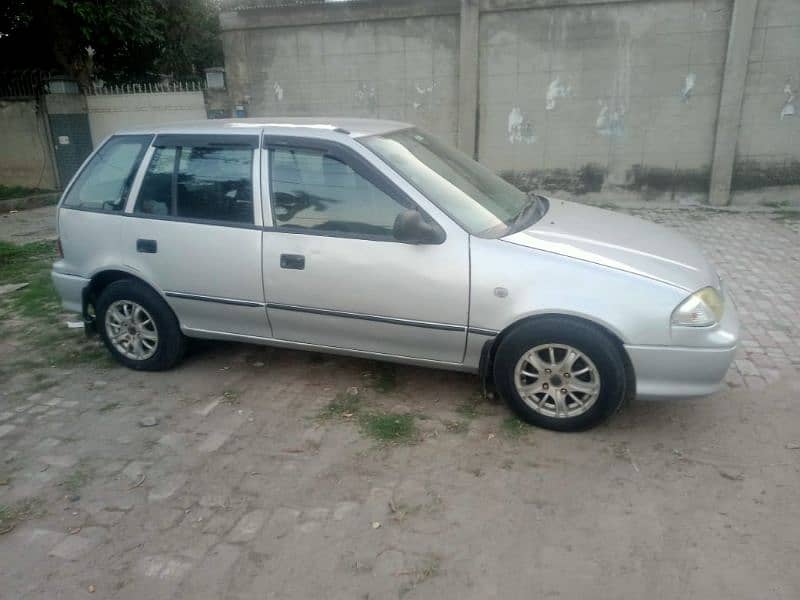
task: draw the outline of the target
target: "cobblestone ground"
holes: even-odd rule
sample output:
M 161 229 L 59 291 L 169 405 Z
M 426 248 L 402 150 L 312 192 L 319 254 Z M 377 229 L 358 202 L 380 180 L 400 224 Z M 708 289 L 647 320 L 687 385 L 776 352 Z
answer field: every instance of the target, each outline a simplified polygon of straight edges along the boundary
M 503 407 L 477 398 L 477 380 L 471 376 L 236 344 L 197 344 L 181 368 L 165 373 L 137 373 L 100 359 L 52 367 L 21 351 L 26 345 L 14 319 L 3 320 L 0 341 L 0 516 L 6 526 L 0 537 L 0 598 L 229 599 L 475 598 L 799 598 L 800 581 L 796 566 L 800 543 L 800 385 L 797 380 L 800 253 L 797 227 L 782 214 L 668 209 L 630 212 L 682 230 L 702 243 L 735 296 L 745 329 L 741 353 L 728 377 L 729 390 L 707 399 L 661 403 L 634 402 L 606 425 L 581 435 L 562 435 L 518 426 Z M 396 443 L 381 443 L 374 438 L 387 430 L 399 434 Z

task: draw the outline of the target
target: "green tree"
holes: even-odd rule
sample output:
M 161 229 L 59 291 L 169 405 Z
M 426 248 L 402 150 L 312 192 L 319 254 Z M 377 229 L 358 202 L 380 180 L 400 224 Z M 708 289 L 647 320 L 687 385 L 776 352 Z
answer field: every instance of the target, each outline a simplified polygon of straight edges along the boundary
M 94 78 L 114 83 L 150 80 L 164 73 L 177 78 L 200 76 L 202 68 L 221 64 L 222 56 L 218 22 L 218 0 L 7 0 L 0 9 L 0 65 L 5 68 L 36 68 L 60 70 L 86 85 Z

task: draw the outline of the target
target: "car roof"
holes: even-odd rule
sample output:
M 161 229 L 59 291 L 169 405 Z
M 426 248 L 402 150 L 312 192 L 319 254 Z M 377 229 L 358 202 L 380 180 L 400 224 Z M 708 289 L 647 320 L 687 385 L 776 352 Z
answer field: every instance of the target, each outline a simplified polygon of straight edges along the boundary
M 259 133 L 262 129 L 275 128 L 276 133 L 284 133 L 288 129 L 305 129 L 316 132 L 323 131 L 335 131 L 355 137 L 384 134 L 413 127 L 413 125 L 397 121 L 355 118 L 311 117 L 265 117 L 259 118 L 219 119 L 200 120 L 137 126 L 118 131 L 117 134 L 133 133 Z

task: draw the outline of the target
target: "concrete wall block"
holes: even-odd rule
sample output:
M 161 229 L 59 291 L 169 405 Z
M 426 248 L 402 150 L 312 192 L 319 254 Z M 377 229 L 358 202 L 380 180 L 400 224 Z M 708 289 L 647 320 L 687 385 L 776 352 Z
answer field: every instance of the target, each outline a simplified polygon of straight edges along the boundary
M 405 54 L 405 71 L 407 79 L 422 78 L 433 78 L 433 67 L 431 53 L 408 51 Z
M 487 57 L 487 75 L 492 76 L 514 74 L 517 72 L 518 57 L 516 45 L 497 45 L 485 47 L 484 52 Z
M 512 45 L 516 43 L 518 37 L 516 21 L 506 13 L 502 12 L 496 12 L 494 13 L 485 13 L 480 16 L 479 35 L 479 43 L 482 48 L 495 45 Z
M 766 31 L 766 37 L 763 60 L 769 61 L 784 60 L 793 60 L 797 61 L 800 56 L 800 26 L 787 27 L 779 26 L 770 26 Z
M 797 88 L 800 88 L 800 69 L 797 58 L 792 60 L 787 60 L 765 61 L 757 64 L 760 69 L 757 86 L 756 84 L 748 85 L 748 92 L 754 94 L 783 94 L 787 84 L 791 85 L 797 94 Z
M 756 16 L 756 28 L 771 26 L 800 26 L 800 4 L 795 0 L 760 0 Z
M 0 184 L 52 189 L 56 187 L 56 179 L 51 158 L 48 152 L 50 141 L 47 137 L 43 116 L 37 112 L 37 104 L 34 100 L 14 101 L 0 100 L 0 129 L 3 133 L 3 142 L 0 146 Z
M 297 40 L 297 55 L 302 58 L 318 57 L 324 54 L 324 48 L 323 31 L 321 27 L 310 27 L 306 28 L 297 28 L 296 32 Z
M 405 72 L 406 60 L 404 52 L 380 52 L 375 55 L 376 59 L 376 76 L 381 79 L 391 80 L 405 77 Z
M 698 32 L 694 34 L 691 45 L 690 63 L 692 66 L 699 65 L 707 65 L 724 64 L 728 41 L 728 32 L 724 30 Z
M 375 36 L 375 44 L 376 52 L 380 53 L 391 52 L 405 52 L 405 38 L 403 28 L 393 27 L 378 27 Z
M 749 64 L 763 60 L 766 40 L 766 28 L 758 28 L 753 31 L 751 43 L 751 48 L 749 56 Z

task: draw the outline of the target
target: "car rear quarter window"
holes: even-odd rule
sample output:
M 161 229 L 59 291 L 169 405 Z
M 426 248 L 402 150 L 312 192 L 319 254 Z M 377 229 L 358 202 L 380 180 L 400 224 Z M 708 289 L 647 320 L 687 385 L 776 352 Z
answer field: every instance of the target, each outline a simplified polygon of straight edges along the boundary
M 254 150 L 250 147 L 224 146 L 183 145 L 156 147 L 144 177 L 137 202 L 136 213 L 190 220 L 213 221 L 247 224 L 253 224 L 253 204 L 252 171 Z
M 115 212 L 119 212 L 123 210 L 135 176 L 143 156 L 153 137 L 149 135 L 121 135 L 110 138 L 97 152 L 78 176 L 66 195 L 62 206 L 87 210 Z

